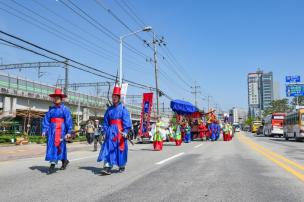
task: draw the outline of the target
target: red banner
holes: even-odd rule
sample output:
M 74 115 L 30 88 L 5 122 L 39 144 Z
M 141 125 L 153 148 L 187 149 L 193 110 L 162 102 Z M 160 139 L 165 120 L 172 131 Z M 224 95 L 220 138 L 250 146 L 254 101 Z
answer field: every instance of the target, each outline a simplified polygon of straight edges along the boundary
M 141 137 L 149 137 L 150 118 L 153 102 L 153 93 L 144 93 L 143 96 L 142 108 L 140 124 L 139 135 Z

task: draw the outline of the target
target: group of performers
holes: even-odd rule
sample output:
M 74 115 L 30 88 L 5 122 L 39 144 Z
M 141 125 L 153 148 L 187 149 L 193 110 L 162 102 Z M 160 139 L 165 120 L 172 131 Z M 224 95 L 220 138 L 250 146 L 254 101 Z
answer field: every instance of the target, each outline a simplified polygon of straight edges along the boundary
M 97 159 L 98 162 L 103 162 L 104 166 L 102 170 L 102 175 L 110 175 L 113 166 L 118 166 L 120 172 L 124 172 L 128 157 L 128 133 L 131 128 L 132 124 L 129 113 L 125 106 L 120 102 L 121 92 L 121 88 L 116 86 L 113 91 L 112 98 L 112 105 L 107 110 L 104 116 L 103 126 L 104 134 L 104 141 Z M 55 167 L 59 161 L 63 161 L 60 170 L 65 170 L 69 162 L 67 155 L 67 150 L 66 143 L 71 137 L 73 126 L 73 122 L 70 110 L 63 104 L 63 99 L 67 97 L 66 95 L 62 93 L 60 89 L 55 89 L 54 93 L 49 95 L 53 101 L 53 106 L 50 107 L 43 120 L 43 131 L 42 136 L 47 136 L 47 147 L 45 160 L 50 162 L 50 166 L 47 174 L 51 174 L 55 172 Z
M 110 175 L 112 171 L 113 166 L 117 166 L 119 168 L 119 172 L 124 172 L 128 157 L 128 133 L 132 126 L 132 124 L 129 113 L 125 106 L 120 102 L 121 92 L 121 88 L 116 86 L 115 85 L 112 96 L 112 105 L 107 110 L 104 116 L 103 125 L 103 138 L 104 140 L 97 159 L 98 162 L 103 162 L 104 165 L 102 171 L 102 175 Z M 62 93 L 60 89 L 55 89 L 54 93 L 49 95 L 53 101 L 53 106 L 50 107 L 43 120 L 43 129 L 42 136 L 47 136 L 47 147 L 45 160 L 51 163 L 47 174 L 51 174 L 55 172 L 58 161 L 63 161 L 60 170 L 65 170 L 69 163 L 67 156 L 67 148 L 66 144 L 71 137 L 73 126 L 73 121 L 70 110 L 63 104 L 63 100 L 68 96 Z M 164 125 L 159 118 L 152 131 L 153 135 L 153 144 L 154 150 L 159 151 L 163 150 L 163 141 L 167 138 L 171 141 L 175 142 L 176 146 L 182 145 L 182 142 L 186 143 L 190 143 L 193 139 L 198 138 L 214 141 L 219 139 L 221 131 L 223 132 L 224 141 L 230 141 L 232 138 L 232 127 L 226 119 L 222 128 L 212 112 L 206 123 L 199 119 L 193 122 L 187 119 L 183 119 L 171 124 L 169 127 Z
M 233 129 L 232 125 L 228 122 L 228 118 L 226 116 L 223 125 L 218 121 L 213 113 L 210 113 L 210 115 L 206 117 L 206 121 L 203 121 L 202 118 L 198 118 L 193 121 L 189 118 L 183 118 L 182 120 L 171 123 L 168 127 L 164 126 L 162 122 L 158 121 L 154 126 L 151 131 L 154 149 L 156 151 L 161 151 L 163 147 L 163 142 L 166 141 L 175 142 L 176 146 L 180 146 L 183 142 L 185 143 L 189 143 L 195 139 L 214 141 L 218 141 L 222 133 L 223 137 L 223 141 L 228 141 L 232 140 L 233 134 Z

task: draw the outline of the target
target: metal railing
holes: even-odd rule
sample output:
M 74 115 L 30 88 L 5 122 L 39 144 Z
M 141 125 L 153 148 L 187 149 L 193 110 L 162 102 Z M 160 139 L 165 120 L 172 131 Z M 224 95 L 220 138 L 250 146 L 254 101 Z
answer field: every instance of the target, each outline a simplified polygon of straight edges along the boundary
M 35 99 L 50 100 L 48 95 L 54 92 L 55 86 L 53 86 L 22 78 L 14 76 L 8 74 L 0 73 L 0 83 L 1 93 L 10 94 L 23 97 L 30 97 Z M 68 92 L 68 97 L 67 101 L 69 104 L 78 105 L 89 107 L 104 109 L 106 108 L 107 98 L 105 97 L 99 97 L 71 91 Z M 126 104 L 127 107 L 131 114 L 140 115 L 141 111 L 141 106 L 137 106 Z

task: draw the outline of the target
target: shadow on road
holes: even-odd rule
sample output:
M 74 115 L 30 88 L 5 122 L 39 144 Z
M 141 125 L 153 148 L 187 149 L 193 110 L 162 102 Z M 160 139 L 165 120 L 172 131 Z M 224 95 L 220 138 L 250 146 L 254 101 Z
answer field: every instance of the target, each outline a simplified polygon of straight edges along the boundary
M 174 144 L 170 143 L 172 144 L 168 143 L 164 143 L 163 146 L 175 146 L 175 142 Z
M 150 149 L 144 148 L 139 150 L 144 151 L 154 151 L 154 149 L 152 148 Z
M 48 172 L 49 167 L 47 166 L 33 166 L 28 168 L 32 170 L 37 170 L 41 172 L 42 173 L 43 173 L 47 174 Z
M 85 166 L 83 167 L 79 167 L 79 169 L 86 170 L 91 172 L 96 175 L 102 175 L 102 168 L 90 166 Z M 112 169 L 111 172 L 111 173 L 115 174 L 113 173 L 119 173 L 119 170 L 116 169 Z
M 95 174 L 101 174 L 101 168 L 90 166 L 85 166 L 83 167 L 79 167 L 79 169 L 90 171 Z

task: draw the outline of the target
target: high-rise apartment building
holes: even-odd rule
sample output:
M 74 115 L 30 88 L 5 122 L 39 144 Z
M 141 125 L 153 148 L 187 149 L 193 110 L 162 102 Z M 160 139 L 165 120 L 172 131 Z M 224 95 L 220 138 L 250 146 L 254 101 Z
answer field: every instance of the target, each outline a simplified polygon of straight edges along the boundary
M 262 114 L 263 110 L 267 108 L 273 100 L 274 99 L 273 90 L 273 72 L 265 73 L 262 71 L 258 70 L 257 72 L 253 73 L 249 73 L 247 78 L 248 86 L 248 104 L 249 108 L 248 115 L 252 117 L 260 117 Z

